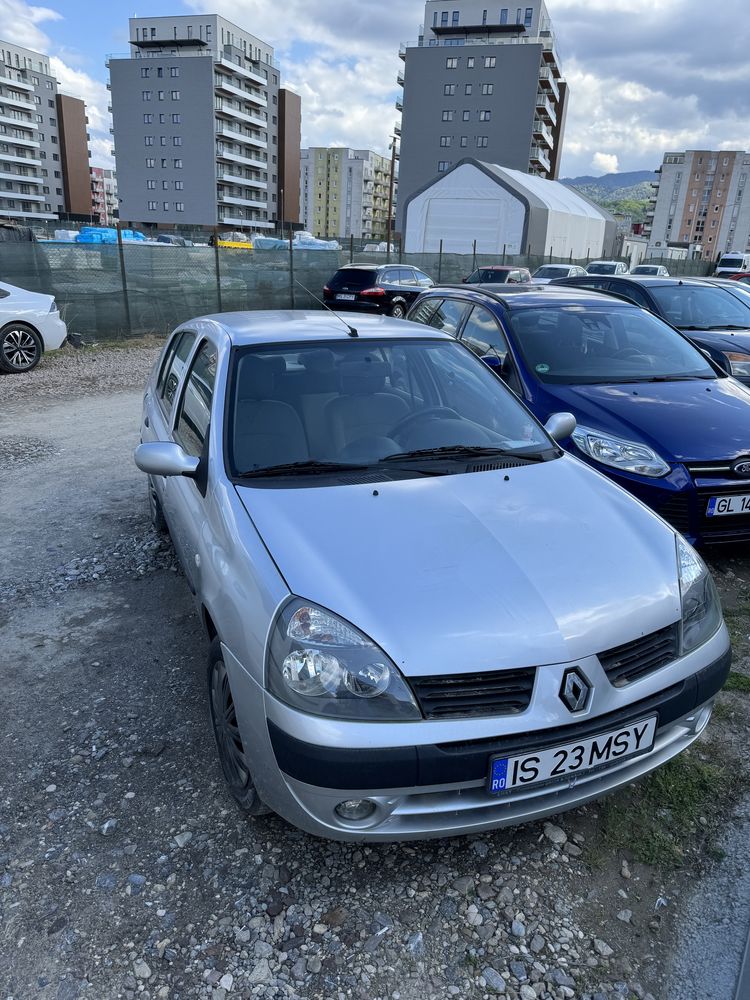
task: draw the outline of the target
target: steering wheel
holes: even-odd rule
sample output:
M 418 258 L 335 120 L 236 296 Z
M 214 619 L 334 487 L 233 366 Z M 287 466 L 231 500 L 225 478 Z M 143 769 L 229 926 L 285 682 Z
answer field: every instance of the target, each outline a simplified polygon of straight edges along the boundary
M 458 420 L 462 419 L 458 413 L 452 408 L 440 406 L 435 406 L 410 414 L 403 418 L 394 425 L 389 432 L 387 436 L 398 439 L 400 434 L 428 418 L 439 416 Z
M 630 347 L 628 348 L 624 348 L 617 351 L 612 355 L 612 358 L 617 359 L 625 359 L 635 357 L 645 357 L 642 352 L 635 348 Z

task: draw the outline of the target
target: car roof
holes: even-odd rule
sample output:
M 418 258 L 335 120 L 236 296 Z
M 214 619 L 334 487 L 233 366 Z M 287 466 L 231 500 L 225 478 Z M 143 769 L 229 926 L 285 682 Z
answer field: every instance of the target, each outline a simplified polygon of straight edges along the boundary
M 460 292 L 467 298 L 483 296 L 487 299 L 496 301 L 510 310 L 518 308 L 543 306 L 552 307 L 593 304 L 600 307 L 605 299 L 600 292 L 561 285 L 555 287 L 549 286 L 525 285 L 517 286 L 511 291 L 503 287 L 503 291 L 496 291 L 497 286 L 491 285 L 437 285 L 422 294 L 419 299 L 439 297 L 440 292 Z M 609 297 L 605 300 L 617 308 L 639 308 L 630 303 L 614 297 Z
M 635 274 L 629 273 L 629 274 L 610 276 L 621 282 L 638 284 L 647 287 L 662 287 L 680 285 L 700 285 L 704 283 L 701 277 L 660 276 Z M 583 285 L 583 277 L 581 276 L 580 283 L 577 277 L 561 280 L 573 282 Z
M 478 265 L 475 270 L 485 270 L 502 271 L 522 269 L 528 269 L 524 266 L 520 265 Z
M 224 330 L 234 346 L 246 346 L 260 344 L 279 344 L 326 340 L 354 340 L 346 327 L 352 327 L 357 330 L 358 339 L 372 339 L 388 337 L 398 337 L 412 339 L 454 339 L 449 335 L 423 325 L 380 315 L 372 316 L 356 314 L 349 314 L 341 318 L 329 311 L 259 310 L 208 315 L 182 324 L 180 329 L 193 329 L 196 324 L 210 322 Z
M 394 263 L 381 263 L 365 262 L 359 263 L 354 262 L 344 265 L 338 269 L 339 271 L 348 269 L 365 270 L 377 270 L 385 268 L 403 268 L 408 267 L 410 268 L 414 265 Z

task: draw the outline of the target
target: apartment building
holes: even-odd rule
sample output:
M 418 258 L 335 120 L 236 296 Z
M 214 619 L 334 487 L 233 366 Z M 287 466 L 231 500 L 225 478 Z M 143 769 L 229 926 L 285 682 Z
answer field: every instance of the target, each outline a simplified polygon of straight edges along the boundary
M 280 151 L 286 123 L 281 120 L 279 68 L 270 45 L 219 15 L 197 14 L 162 17 L 134 17 L 129 20 L 130 52 L 124 56 L 109 56 L 114 141 L 121 219 L 152 227 L 183 225 L 265 231 L 275 228 L 279 217 Z
M 66 215 L 64 166 L 61 149 L 58 120 L 57 81 L 50 71 L 49 56 L 0 40 L 0 218 L 32 223 L 37 220 L 53 220 Z M 76 159 L 86 159 L 86 177 L 88 177 L 87 149 L 85 144 Z
M 726 251 L 750 252 L 750 196 L 748 192 L 748 178 L 750 174 L 750 153 L 736 150 L 689 150 L 682 152 L 667 152 L 659 169 L 648 211 L 644 233 L 648 236 L 650 250 L 673 248 L 685 249 L 692 259 L 713 260 Z
M 530 0 L 525 6 L 484 8 L 482 0 L 426 0 L 424 22 L 417 40 L 402 44 L 399 55 L 405 64 L 397 79 L 403 87 L 403 98 L 397 101 L 397 110 L 402 111 L 399 186 L 398 229 L 403 227 L 403 203 L 420 188 L 464 158 L 468 157 L 552 179 L 558 178 L 569 88 L 563 79 L 553 28 L 543 0 Z
M 391 160 L 370 150 L 335 147 L 331 148 L 311 147 L 301 151 L 300 216 L 306 230 L 317 236 L 343 239 L 350 237 L 378 242 L 386 241 L 388 228 L 388 208 L 391 168 Z
M 116 175 L 114 170 L 97 167 L 90 167 L 92 211 L 94 216 L 98 221 L 100 225 L 109 226 L 114 226 L 118 222 L 119 212 Z

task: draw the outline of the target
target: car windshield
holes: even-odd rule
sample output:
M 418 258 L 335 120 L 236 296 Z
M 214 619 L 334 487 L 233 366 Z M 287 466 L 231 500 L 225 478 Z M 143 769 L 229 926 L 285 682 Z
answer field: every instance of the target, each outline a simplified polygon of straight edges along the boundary
M 659 268 L 656 266 L 639 265 L 633 270 L 632 274 L 657 275 Z
M 417 468 L 424 469 L 446 449 L 466 449 L 470 452 L 502 451 L 538 457 L 558 453 L 542 428 L 489 368 L 453 339 L 386 340 L 342 340 L 281 347 L 259 347 L 237 350 L 232 370 L 226 431 L 229 466 L 233 476 L 289 475 L 332 472 L 354 467 L 396 465 L 400 473 L 409 470 L 401 463 L 415 452 L 439 454 L 418 456 Z
M 563 265 L 546 265 L 537 269 L 532 276 L 535 278 L 557 278 L 563 276 L 567 276 L 571 269 L 567 266 Z
M 599 264 L 592 264 L 587 267 L 587 273 L 592 274 L 602 274 L 606 275 L 615 273 L 617 265 L 613 263 L 603 263 Z
M 661 313 L 668 322 L 681 329 L 696 330 L 724 329 L 728 327 L 750 328 L 750 307 L 742 300 L 727 289 L 717 286 L 698 284 L 653 285 L 650 290 L 660 309 Z
M 730 268 L 738 270 L 738 271 L 742 269 L 742 258 L 736 257 L 722 257 L 718 263 L 717 268 Z
M 656 317 L 643 310 L 627 308 L 565 306 L 515 309 L 511 314 L 510 321 L 517 342 L 529 368 L 541 382 L 557 384 L 610 383 L 638 381 L 655 381 L 696 377 L 715 378 L 716 374 L 703 355 L 685 339 Z
M 486 284 L 491 283 L 505 283 L 508 281 L 510 270 L 500 270 L 489 268 L 481 268 L 474 271 L 468 280 L 468 282 Z

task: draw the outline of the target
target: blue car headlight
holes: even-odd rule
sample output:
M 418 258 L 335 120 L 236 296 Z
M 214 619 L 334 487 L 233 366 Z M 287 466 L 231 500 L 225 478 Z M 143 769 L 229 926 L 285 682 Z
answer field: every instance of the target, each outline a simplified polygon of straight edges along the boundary
M 267 668 L 267 685 L 272 694 L 292 707 L 314 715 L 362 721 L 411 721 L 422 717 L 411 690 L 393 661 L 364 634 L 336 615 L 296 597 L 284 607 L 278 617 L 270 641 Z
M 723 622 L 720 602 L 714 582 L 706 565 L 695 550 L 678 534 L 676 538 L 678 570 L 682 610 L 682 634 L 681 651 L 683 655 L 690 652 L 711 638 Z
M 579 424 L 571 437 L 579 450 L 584 454 L 598 462 L 613 468 L 655 478 L 662 477 L 670 471 L 670 466 L 653 450 L 644 444 L 633 442 L 602 432 L 591 429 Z
M 732 375 L 739 378 L 750 378 L 750 357 L 747 353 L 733 352 L 725 352 L 725 356 L 730 363 Z

